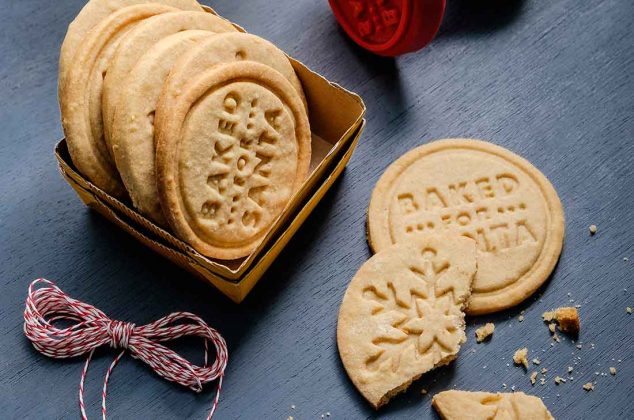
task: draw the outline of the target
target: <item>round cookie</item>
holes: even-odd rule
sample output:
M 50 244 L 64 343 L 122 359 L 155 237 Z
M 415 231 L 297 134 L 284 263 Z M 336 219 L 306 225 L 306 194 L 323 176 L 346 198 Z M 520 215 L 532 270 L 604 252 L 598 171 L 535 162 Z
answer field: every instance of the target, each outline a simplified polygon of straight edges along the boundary
M 392 245 L 377 253 L 363 264 L 349 284 L 340 307 L 337 328 L 337 341 L 340 356 L 348 375 L 356 387 L 375 408 L 382 406 L 394 395 L 405 390 L 412 382 L 435 367 L 447 364 L 456 357 L 461 344 L 466 341 L 463 309 L 468 300 L 476 268 L 476 244 L 473 240 L 457 234 L 441 235 L 418 235 L 403 243 Z
M 104 80 L 102 102 L 105 137 L 109 152 L 113 157 L 112 150 L 110 130 L 115 109 L 121 98 L 127 96 L 125 89 L 127 77 L 139 58 L 144 54 L 156 43 L 167 36 L 186 30 L 203 30 L 216 33 L 238 31 L 229 21 L 212 14 L 201 11 L 179 11 L 177 12 L 161 14 L 145 20 L 130 32 L 120 43 L 108 67 L 108 71 Z
M 112 14 L 93 29 L 78 49 L 74 57 L 73 66 L 69 68 L 65 84 L 60 88 L 60 102 L 63 127 L 71 157 L 78 170 L 94 184 L 113 196 L 124 197 L 125 191 L 105 143 L 103 136 L 103 124 L 101 110 L 101 97 L 103 81 L 109 62 L 123 36 L 129 31 L 145 19 L 163 13 L 175 11 L 178 9 L 158 4 L 150 3 L 123 8 Z
M 175 102 L 169 115 L 170 123 L 160 125 L 155 133 L 157 182 L 163 212 L 176 234 L 206 256 L 222 259 L 235 259 L 249 255 L 261 241 L 308 174 L 311 150 L 311 137 L 308 119 L 301 101 L 294 88 L 280 73 L 265 65 L 248 61 L 216 65 L 191 81 L 186 90 Z
M 549 277 L 561 252 L 564 234 L 564 213 L 556 192 L 545 176 L 526 160 L 503 148 L 484 141 L 461 139 L 436 141 L 412 150 L 394 162 L 382 176 L 373 191 L 368 213 L 368 237 L 370 245 L 375 252 L 387 248 L 393 243 L 405 241 L 413 234 L 428 231 L 455 230 L 476 240 L 478 244 L 478 270 L 467 312 L 472 315 L 490 313 L 514 306 L 528 297 Z
M 148 0 L 90 0 L 84 6 L 69 26 L 61 47 L 59 66 L 59 87 L 61 87 L 65 81 L 67 69 L 72 61 L 77 49 L 86 39 L 90 31 L 111 14 L 122 8 L 142 3 L 148 3 Z M 194 0 L 153 0 L 150 2 L 171 6 L 178 9 L 185 10 L 203 10 L 199 3 Z
M 212 32 L 197 30 L 188 30 L 165 37 L 154 45 L 138 61 L 128 76 L 122 90 L 126 93 L 115 109 L 111 132 L 111 145 L 115 158 L 116 165 L 134 206 L 142 213 L 160 225 L 166 224 L 161 208 L 156 183 L 154 133 L 154 116 L 162 86 L 173 64 L 181 54 L 192 48 L 203 39 L 215 36 Z
M 296 74 L 286 55 L 273 44 L 257 36 L 238 32 L 239 33 L 223 33 L 216 37 L 205 40 L 181 56 L 172 69 L 169 76 L 164 85 L 156 115 L 156 122 L 160 125 L 169 119 L 162 118 L 162 114 L 169 115 L 174 102 L 186 89 L 186 85 L 195 77 L 209 68 L 218 64 L 241 60 L 246 60 L 258 62 L 267 65 L 282 74 L 292 85 L 300 96 L 305 107 L 307 107 L 301 83 Z

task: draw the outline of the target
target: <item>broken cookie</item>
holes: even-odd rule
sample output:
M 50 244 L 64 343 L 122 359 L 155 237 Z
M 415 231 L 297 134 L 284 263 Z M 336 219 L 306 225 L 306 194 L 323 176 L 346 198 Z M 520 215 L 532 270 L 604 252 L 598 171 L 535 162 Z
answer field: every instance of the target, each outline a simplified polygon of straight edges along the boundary
M 491 419 L 544 420 L 554 419 L 540 398 L 528 395 L 521 392 L 505 393 L 471 392 L 455 390 L 439 392 L 432 398 L 432 404 L 440 416 L 444 420 L 487 420 Z
M 463 236 L 444 234 L 418 237 L 409 242 L 391 246 L 377 253 L 360 268 L 349 285 L 340 308 L 337 329 L 337 339 L 340 356 L 346 371 L 354 384 L 373 407 L 378 408 L 386 403 L 394 395 L 405 390 L 412 382 L 431 369 L 448 363 L 455 358 L 462 343 L 466 340 L 463 310 L 471 294 L 471 286 L 476 270 L 476 242 Z

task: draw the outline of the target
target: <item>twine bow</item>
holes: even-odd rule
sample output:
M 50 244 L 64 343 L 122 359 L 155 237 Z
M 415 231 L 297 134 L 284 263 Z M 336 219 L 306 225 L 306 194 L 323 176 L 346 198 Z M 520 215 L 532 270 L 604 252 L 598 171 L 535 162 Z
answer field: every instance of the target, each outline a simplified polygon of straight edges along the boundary
M 30 283 L 24 315 L 24 332 L 35 348 L 44 355 L 54 358 L 69 358 L 89 353 L 82 371 L 79 389 L 79 402 L 82 419 L 87 420 L 83 398 L 85 377 L 95 349 L 106 344 L 122 350 L 115 358 L 106 372 L 102 393 L 102 419 L 106 419 L 106 399 L 108 382 L 112 371 L 127 349 L 133 357 L 141 360 L 147 364 L 158 374 L 168 380 L 187 387 L 196 392 L 200 392 L 204 384 L 218 379 L 217 389 L 207 420 L 211 419 L 217 407 L 228 356 L 226 344 L 222 336 L 196 315 L 185 312 L 176 312 L 143 326 L 110 319 L 101 311 L 93 306 L 69 297 L 52 282 L 45 279 L 38 279 Z M 157 343 L 176 339 L 188 335 L 201 336 L 205 341 L 204 365 L 201 367 L 193 364 L 168 348 Z M 216 358 L 209 367 L 207 363 L 208 349 L 208 341 L 212 342 L 216 351 Z M 59 320 L 74 321 L 72 326 L 64 328 L 55 327 L 52 323 Z

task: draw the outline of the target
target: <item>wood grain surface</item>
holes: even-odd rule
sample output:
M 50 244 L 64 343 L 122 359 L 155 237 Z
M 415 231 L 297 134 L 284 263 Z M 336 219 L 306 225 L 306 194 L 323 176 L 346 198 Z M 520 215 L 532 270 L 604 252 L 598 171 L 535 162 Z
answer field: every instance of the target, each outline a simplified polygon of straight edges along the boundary
M 63 361 L 49 359 L 36 352 L 22 334 L 22 311 L 28 283 L 40 275 L 55 281 L 69 294 L 99 307 L 111 317 L 141 324 L 178 309 L 197 313 L 227 337 L 230 360 L 217 419 L 319 419 L 329 413 L 332 419 L 385 418 L 437 418 L 431 407 L 431 394 L 449 388 L 496 391 L 519 390 L 539 395 L 557 419 L 634 419 L 633 315 L 626 314 L 626 306 L 634 306 L 632 211 L 634 203 L 634 10 L 631 0 L 490 1 L 451 0 L 437 40 L 422 51 L 395 59 L 378 58 L 359 49 L 339 30 L 326 1 L 222 0 L 211 4 L 219 13 L 273 42 L 326 77 L 361 95 L 367 104 L 368 125 L 346 171 L 244 303 L 236 306 L 216 291 L 145 248 L 84 207 L 58 173 L 52 149 L 61 132 L 56 95 L 58 51 L 68 24 L 83 5 L 83 1 L 0 0 L 0 418 L 78 418 L 77 388 L 83 359 Z M 511 311 L 468 320 L 468 340 L 455 363 L 424 376 L 385 408 L 375 413 L 349 382 L 336 352 L 335 329 L 338 307 L 349 279 L 370 254 L 365 239 L 365 213 L 373 186 L 389 163 L 411 148 L 437 138 L 461 136 L 487 139 L 527 158 L 553 182 L 566 211 L 566 239 L 562 257 L 550 281 L 535 296 Z M 113 373 L 109 395 L 110 418 L 204 418 L 211 402 L 213 385 L 200 395 L 161 379 L 137 361 L 126 356 Z M 554 346 L 540 315 L 545 309 L 579 303 L 582 323 L 581 350 L 567 338 Z M 98 418 L 101 381 L 115 351 L 105 348 L 97 354 L 86 385 L 90 416 Z M 546 385 L 532 387 L 527 373 L 511 364 L 512 352 L 526 345 L 548 370 Z M 492 319 L 498 327 L 490 343 L 475 344 L 473 329 Z M 200 342 L 193 340 L 177 347 L 200 361 Z M 557 386 L 552 379 L 557 375 L 568 378 L 567 366 L 574 367 L 569 381 Z M 582 383 L 596 381 L 594 392 L 583 391 Z M 588 225 L 597 224 L 598 234 L 589 236 Z M 616 377 L 607 373 L 610 366 L 617 368 Z

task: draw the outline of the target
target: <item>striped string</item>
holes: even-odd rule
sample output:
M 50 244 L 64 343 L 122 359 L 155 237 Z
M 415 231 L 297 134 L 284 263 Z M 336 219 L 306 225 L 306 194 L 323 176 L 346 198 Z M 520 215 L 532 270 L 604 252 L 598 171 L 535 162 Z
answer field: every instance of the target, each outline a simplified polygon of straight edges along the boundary
M 79 403 L 82 420 L 87 420 L 83 395 L 86 374 L 96 348 L 107 344 L 121 351 L 112 362 L 105 375 L 102 392 L 102 418 L 106 420 L 106 398 L 109 379 L 114 368 L 125 353 L 129 351 L 132 357 L 141 360 L 147 364 L 161 377 L 187 387 L 196 392 L 201 392 L 204 384 L 218 379 L 216 393 L 207 420 L 211 419 L 218 405 L 224 374 L 228 359 L 228 353 L 225 341 L 219 333 L 194 314 L 185 312 L 176 312 L 143 326 L 110 319 L 101 311 L 93 306 L 69 297 L 52 282 L 41 278 L 33 281 L 29 286 L 24 315 L 24 332 L 35 348 L 44 355 L 54 358 L 68 358 L 88 354 L 81 376 L 79 387 Z M 198 336 L 204 339 L 205 349 L 204 366 L 196 366 L 165 346 L 159 343 L 179 338 L 184 336 Z M 208 341 L 214 344 L 216 357 L 212 364 L 208 365 Z M 60 320 L 75 322 L 70 327 L 57 328 L 53 323 Z

